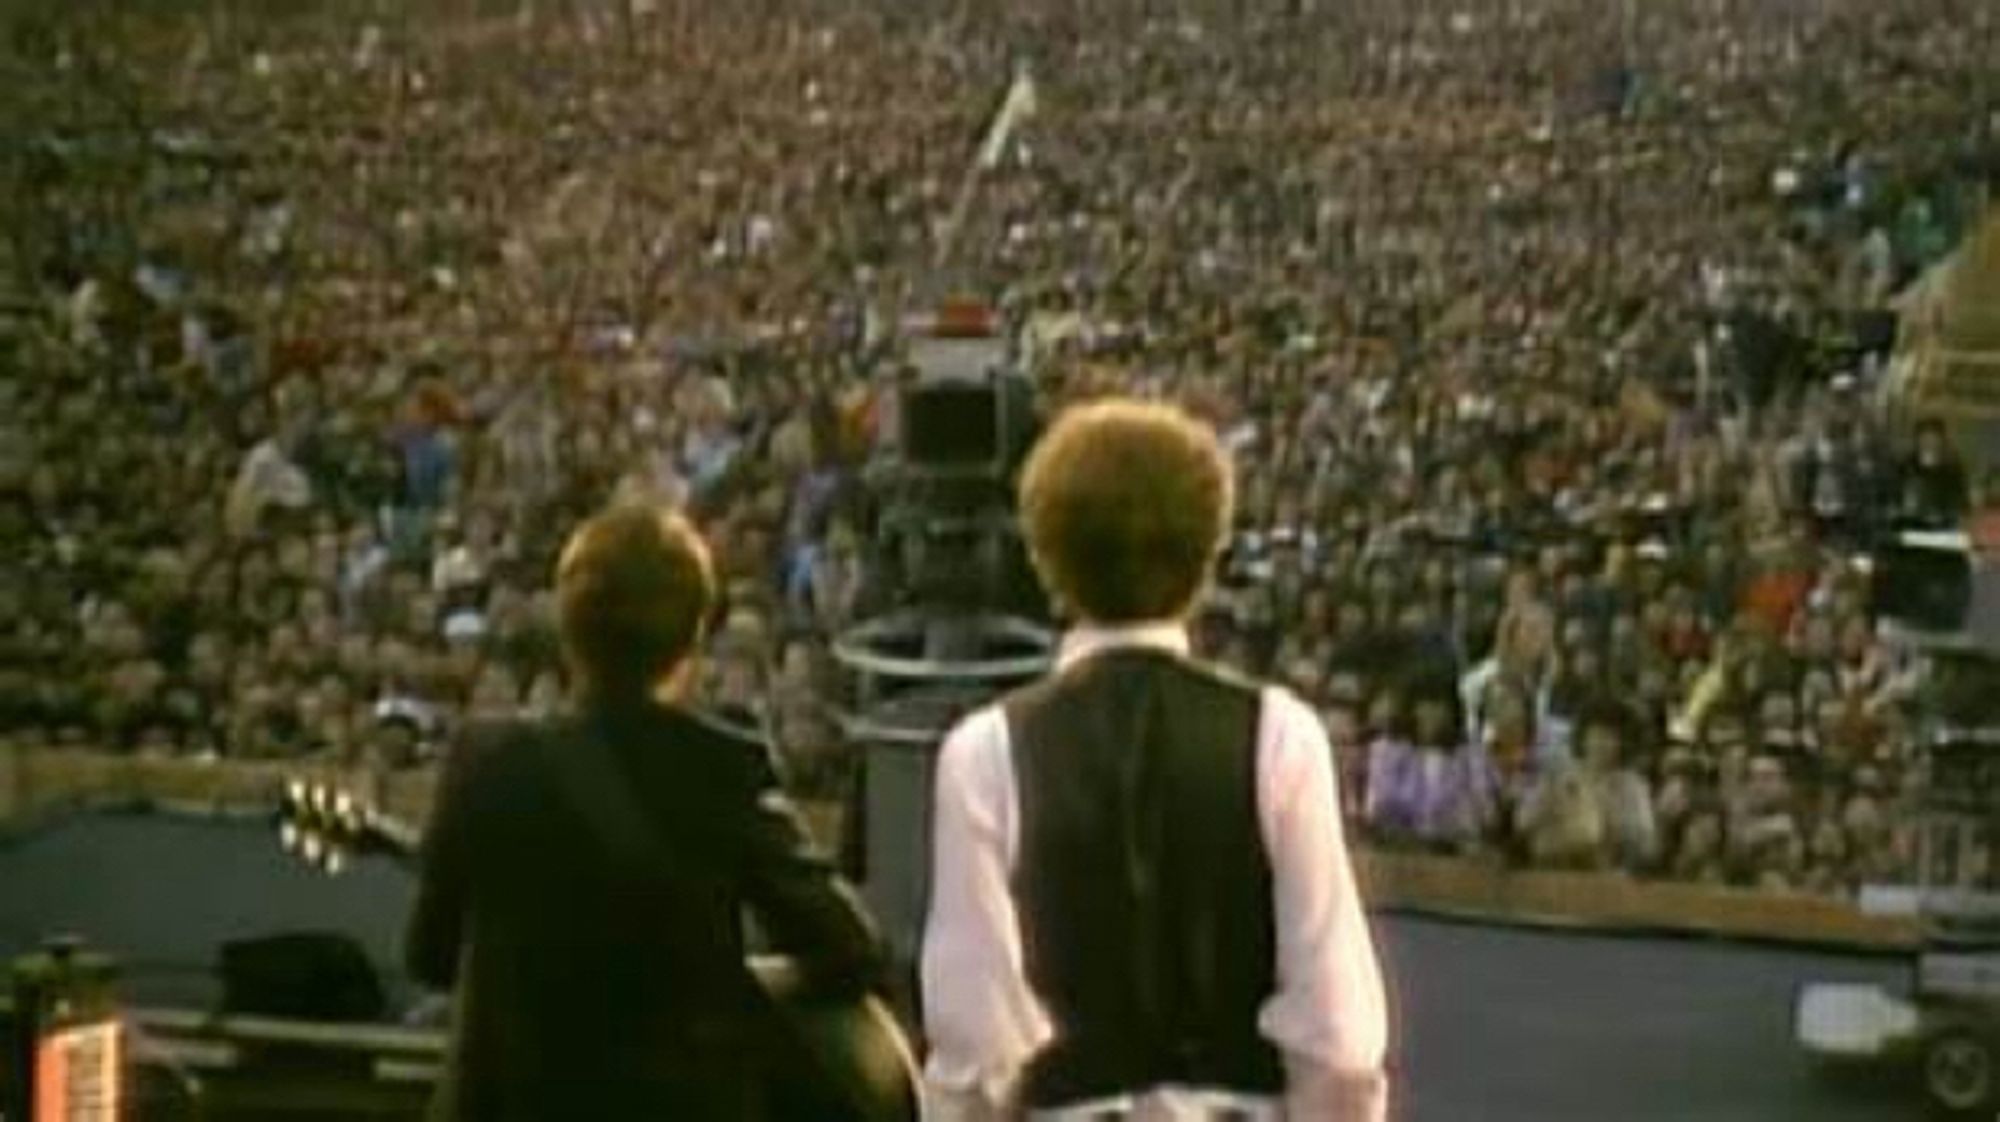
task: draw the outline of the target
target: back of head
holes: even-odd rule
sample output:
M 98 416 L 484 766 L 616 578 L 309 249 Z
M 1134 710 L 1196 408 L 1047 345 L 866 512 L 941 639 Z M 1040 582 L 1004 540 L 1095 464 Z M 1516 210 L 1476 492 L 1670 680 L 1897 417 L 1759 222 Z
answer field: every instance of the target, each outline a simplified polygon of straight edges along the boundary
M 643 701 L 686 662 L 700 638 L 717 591 L 708 549 L 695 529 L 682 515 L 648 503 L 620 504 L 585 521 L 570 537 L 557 564 L 556 587 L 559 632 L 572 674 L 593 700 L 618 702 Z
M 1127 399 L 1106 399 L 1063 412 L 1030 453 L 1019 480 L 1019 507 L 1031 558 L 1045 586 L 1071 614 L 1088 621 L 1113 624 L 1181 618 L 1193 607 L 1221 550 L 1232 515 L 1233 485 L 1230 464 L 1211 428 L 1176 407 Z

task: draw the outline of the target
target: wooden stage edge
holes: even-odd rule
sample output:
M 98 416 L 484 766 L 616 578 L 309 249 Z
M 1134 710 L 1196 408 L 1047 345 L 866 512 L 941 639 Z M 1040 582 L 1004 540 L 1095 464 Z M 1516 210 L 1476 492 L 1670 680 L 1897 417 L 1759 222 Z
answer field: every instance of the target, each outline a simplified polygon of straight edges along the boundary
M 1716 937 L 1874 952 L 1909 950 L 1919 943 L 1919 926 L 1910 918 L 1869 916 L 1846 900 L 1634 879 L 1614 874 L 1517 870 L 1475 860 L 1363 851 L 1356 856 L 1364 893 L 1372 908 L 1510 925 L 1556 927 L 1573 930 Z M 425 818 L 436 780 L 428 770 L 365 777 L 324 764 L 147 759 L 77 750 L 34 749 L 0 746 L 0 834 L 70 807 L 111 803 L 141 804 L 212 814 L 253 812 L 272 808 L 290 778 L 301 777 L 344 784 L 369 796 L 380 808 L 414 822 Z M 830 808 L 806 808 L 814 828 L 829 832 L 839 816 Z

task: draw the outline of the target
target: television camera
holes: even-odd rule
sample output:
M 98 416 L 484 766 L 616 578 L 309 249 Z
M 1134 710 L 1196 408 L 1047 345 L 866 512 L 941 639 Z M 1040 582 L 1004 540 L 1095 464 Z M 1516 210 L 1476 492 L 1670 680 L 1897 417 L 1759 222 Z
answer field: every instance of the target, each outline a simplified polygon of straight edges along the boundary
M 858 880 L 900 961 L 913 961 L 923 915 L 929 862 L 929 804 L 936 748 L 958 717 L 1047 669 L 1056 643 L 1046 604 L 1028 564 L 1014 511 L 1012 482 L 1038 431 L 1031 374 L 1015 363 L 990 311 L 974 302 L 948 300 L 936 314 L 906 321 L 910 353 L 876 458 L 865 475 L 877 517 L 869 559 L 870 611 L 834 639 L 833 654 L 849 679 L 840 720 L 845 740 L 860 748 L 861 765 L 846 818 L 845 863 Z

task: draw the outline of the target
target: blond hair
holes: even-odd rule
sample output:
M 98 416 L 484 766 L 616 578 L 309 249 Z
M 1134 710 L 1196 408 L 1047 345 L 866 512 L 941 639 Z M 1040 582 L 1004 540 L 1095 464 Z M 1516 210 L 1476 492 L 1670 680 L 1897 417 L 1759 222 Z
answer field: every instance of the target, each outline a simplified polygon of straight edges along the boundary
M 1172 405 L 1115 398 L 1075 406 L 1061 415 L 1032 451 L 1019 478 L 1019 508 L 1030 555 L 1045 586 L 1073 613 L 1091 621 L 1115 624 L 1184 616 L 1201 593 L 1232 519 L 1233 482 L 1230 464 L 1212 428 Z
M 658 505 L 628 501 L 588 519 L 571 534 L 556 567 L 556 594 L 559 632 L 570 669 L 588 694 L 633 699 L 644 696 L 681 666 L 699 641 L 716 594 L 715 576 L 707 547 L 697 530 L 680 514 Z

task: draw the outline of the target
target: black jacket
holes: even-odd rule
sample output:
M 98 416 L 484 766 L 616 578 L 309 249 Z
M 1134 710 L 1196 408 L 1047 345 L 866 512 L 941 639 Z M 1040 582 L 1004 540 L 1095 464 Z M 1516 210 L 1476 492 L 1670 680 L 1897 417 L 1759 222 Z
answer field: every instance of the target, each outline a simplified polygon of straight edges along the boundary
M 438 793 L 406 949 L 410 970 L 423 984 L 455 989 L 456 1009 L 447 1071 L 432 1117 L 467 1122 L 585 1118 L 757 1119 L 763 1116 L 757 1058 L 768 1023 L 743 979 L 742 909 L 748 905 L 775 948 L 796 957 L 809 987 L 858 993 L 873 980 L 879 952 L 874 930 L 827 865 L 814 854 L 761 746 L 685 711 L 651 708 L 482 730 L 452 753 Z M 684 882 L 621 858 L 573 804 L 551 753 L 589 750 L 595 735 L 667 848 L 686 861 Z

